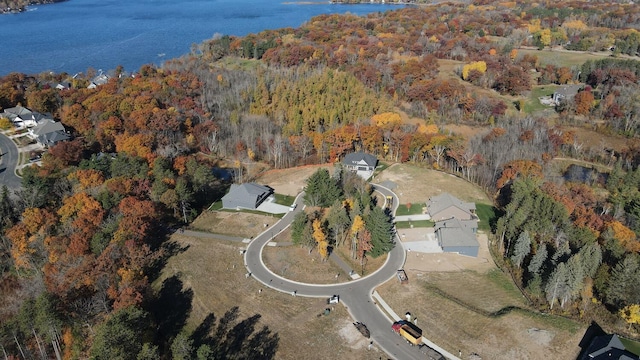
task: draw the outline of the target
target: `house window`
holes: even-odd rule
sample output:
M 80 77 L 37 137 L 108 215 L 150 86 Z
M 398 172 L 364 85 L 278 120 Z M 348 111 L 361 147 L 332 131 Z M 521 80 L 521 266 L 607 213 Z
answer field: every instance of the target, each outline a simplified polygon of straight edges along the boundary
M 358 169 L 358 171 L 367 171 L 368 169 L 367 167 L 359 166 Z

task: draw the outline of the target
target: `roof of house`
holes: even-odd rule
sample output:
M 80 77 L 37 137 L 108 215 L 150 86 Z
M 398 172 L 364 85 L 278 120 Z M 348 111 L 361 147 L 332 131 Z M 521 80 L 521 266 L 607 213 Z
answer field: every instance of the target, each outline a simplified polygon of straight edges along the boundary
M 436 214 L 450 207 L 454 206 L 459 208 L 467 212 L 475 211 L 475 203 L 466 203 L 448 193 L 444 193 L 430 198 L 427 204 L 430 214 Z
M 57 143 L 61 141 L 64 141 L 70 139 L 70 136 L 65 133 L 66 132 L 60 131 L 56 131 L 54 132 L 46 133 L 39 136 L 38 137 L 41 143 L 45 143 L 49 145 L 52 145 Z
M 478 247 L 479 245 L 475 235 L 472 230 L 473 225 L 471 220 L 467 221 L 463 221 L 453 218 L 436 222 L 435 226 L 435 230 L 439 232 L 441 236 L 440 239 L 443 247 Z
M 5 109 L 3 115 L 11 120 L 16 123 L 17 119 L 24 121 L 31 120 L 35 122 L 39 122 L 43 120 L 49 119 L 53 121 L 51 114 L 45 113 L 34 112 L 27 108 L 20 106 Z
M 572 85 L 565 85 L 561 87 L 554 92 L 555 97 L 559 96 L 567 98 L 570 97 L 575 96 L 578 92 L 584 86 L 581 84 L 576 84 Z
M 22 120 L 28 119 L 33 117 L 33 112 L 27 108 L 20 106 L 4 109 L 4 112 L 1 114 L 13 122 L 15 122 L 18 118 Z
M 260 185 L 255 183 L 246 183 L 242 184 L 232 184 L 230 190 L 223 198 L 248 199 L 246 200 L 255 201 L 259 197 L 266 193 L 270 193 L 274 190 L 267 186 Z
M 611 335 L 606 335 L 595 337 L 590 344 L 583 356 L 586 359 L 607 359 L 630 360 L 638 360 L 640 357 L 626 349 L 626 347 L 621 339 L 618 335 L 613 334 Z
M 110 78 L 108 75 L 104 74 L 101 73 L 92 79 L 90 84 L 89 86 L 90 88 L 94 88 L 97 86 L 103 85 L 107 83 Z
M 32 131 L 34 135 L 39 136 L 47 134 L 56 132 L 60 132 L 64 133 L 65 129 L 62 124 L 53 120 L 49 119 L 48 121 L 44 121 L 33 127 Z
M 4 109 L 5 114 L 12 114 L 17 116 L 24 115 L 28 115 L 32 114 L 32 111 L 27 108 L 20 106 Z
M 373 155 L 361 152 L 356 152 L 354 153 L 350 153 L 345 156 L 342 163 L 349 165 L 357 165 L 364 161 L 368 165 L 373 167 L 376 166 L 378 161 L 376 157 Z

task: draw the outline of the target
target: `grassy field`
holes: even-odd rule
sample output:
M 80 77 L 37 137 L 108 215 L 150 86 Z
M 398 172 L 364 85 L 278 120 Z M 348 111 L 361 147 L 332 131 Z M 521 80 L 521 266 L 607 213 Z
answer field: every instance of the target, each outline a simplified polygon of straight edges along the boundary
M 579 66 L 588 60 L 598 60 L 609 56 L 609 53 L 590 53 L 571 51 L 553 51 L 549 49 L 540 50 L 534 49 L 522 49 L 518 49 L 518 55 L 521 56 L 525 54 L 534 55 L 538 57 L 541 65 L 545 65 L 549 64 L 562 67 L 566 67 Z
M 401 285 L 396 282 L 389 282 L 377 289 L 382 296 L 397 313 L 411 312 L 414 316 L 420 319 L 419 325 L 423 330 L 423 335 L 455 355 L 460 350 L 465 358 L 472 353 L 477 353 L 484 359 L 542 359 L 553 353 L 552 359 L 564 359 L 575 358 L 579 350 L 577 346 L 586 327 L 562 318 L 543 316 L 520 309 L 526 308 L 526 304 L 520 294 L 514 286 L 510 286 L 510 279 L 496 269 L 484 274 L 479 274 L 472 271 L 444 272 L 434 272 L 410 274 L 410 285 Z
M 540 103 L 539 98 L 545 96 L 552 96 L 556 89 L 560 87 L 559 85 L 546 85 L 542 86 L 537 86 L 533 87 L 528 98 L 525 100 L 524 107 L 524 113 L 530 114 L 539 111 L 549 110 L 553 110 L 553 107 L 546 106 Z
M 214 314 L 216 318 L 221 318 L 223 314 L 235 306 L 239 307 L 239 322 L 256 314 L 260 316 L 255 332 L 266 326 L 279 337 L 276 359 L 325 359 L 332 357 L 351 359 L 376 360 L 386 355 L 377 349 L 367 350 L 368 341 L 353 326 L 346 310 L 341 304 L 331 306 L 332 311 L 329 316 L 321 315 L 327 307 L 326 299 L 318 299 L 295 297 L 266 288 L 252 278 L 246 279 L 240 248 L 245 244 L 197 238 L 176 234 L 172 239 L 186 250 L 170 259 L 160 279 L 153 284 L 158 289 L 164 279 L 175 276 L 183 282 L 184 288 L 192 290 L 191 309 L 187 323 L 187 329 L 195 329 L 210 314 Z
M 399 216 L 409 215 L 422 214 L 423 212 L 423 208 L 427 205 L 423 202 L 419 202 L 421 203 L 414 203 L 400 204 L 397 209 L 396 211 L 396 215 Z
M 492 225 L 497 219 L 496 209 L 492 205 L 481 203 L 476 203 L 476 213 L 480 220 L 477 227 L 481 230 L 488 232 L 491 230 Z
M 256 236 L 265 230 L 264 224 L 267 224 L 267 227 L 272 225 L 279 220 L 279 217 L 261 214 L 255 214 L 247 212 L 225 211 L 204 211 L 190 226 L 191 229 L 196 230 L 220 234 L 248 238 Z

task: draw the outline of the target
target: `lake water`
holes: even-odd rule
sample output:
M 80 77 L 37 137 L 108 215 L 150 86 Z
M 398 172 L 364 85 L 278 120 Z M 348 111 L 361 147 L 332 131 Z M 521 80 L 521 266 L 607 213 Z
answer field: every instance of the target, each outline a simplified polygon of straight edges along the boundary
M 73 73 L 86 71 L 90 67 L 107 71 L 123 64 L 126 71 L 137 71 L 141 65 L 153 63 L 159 65 L 166 59 L 178 57 L 189 52 L 192 45 L 213 37 L 216 33 L 241 36 L 266 30 L 287 27 L 298 27 L 315 15 L 334 13 L 351 13 L 361 15 L 369 13 L 397 9 L 402 5 L 368 4 L 346 5 L 331 4 L 327 1 L 319 2 L 284 2 L 280 0 L 71 0 L 62 3 L 32 6 L 28 11 L 17 14 L 0 15 L 0 76 L 13 72 L 32 74 L 48 71 Z

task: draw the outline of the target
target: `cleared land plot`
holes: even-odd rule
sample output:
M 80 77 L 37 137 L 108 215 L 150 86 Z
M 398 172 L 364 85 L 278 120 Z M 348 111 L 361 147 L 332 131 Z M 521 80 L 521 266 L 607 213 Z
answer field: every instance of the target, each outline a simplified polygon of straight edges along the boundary
M 334 165 L 327 164 L 323 165 L 312 165 L 286 169 L 277 169 L 266 171 L 257 178 L 256 182 L 272 187 L 276 193 L 286 195 L 295 196 L 301 192 L 306 185 L 306 179 L 320 168 L 327 168 L 332 174 L 333 166 Z
M 410 312 L 419 319 L 419 325 L 423 330 L 423 335 L 455 355 L 460 350 L 465 358 L 475 352 L 485 359 L 543 359 L 553 354 L 552 358 L 563 359 L 575 358 L 579 350 L 577 346 L 586 327 L 558 317 L 538 315 L 520 310 L 504 310 L 505 314 L 498 316 L 486 315 L 514 306 L 521 307 L 523 303 L 520 295 L 499 285 L 510 281 L 506 278 L 500 279 L 491 279 L 497 276 L 490 271 L 486 276 L 462 270 L 462 272 L 430 273 L 419 276 L 415 273 L 409 274 L 410 282 L 406 285 L 401 285 L 397 282 L 391 281 L 377 289 L 388 304 L 398 313 Z
M 279 218 L 267 215 L 261 215 L 243 212 L 213 211 L 205 211 L 190 225 L 190 229 L 220 234 L 248 238 L 255 237 L 277 222 Z M 267 223 L 267 227 L 263 226 Z
M 246 279 L 240 248 L 245 244 L 197 238 L 175 234 L 172 239 L 187 250 L 170 259 L 161 277 L 155 284 L 158 288 L 163 279 L 177 274 L 184 283 L 184 288 L 193 289 L 192 311 L 188 320 L 188 328 L 193 329 L 200 324 L 205 317 L 212 312 L 218 319 L 234 306 L 239 306 L 240 321 L 256 314 L 261 316 L 256 328 L 256 332 L 265 325 L 279 336 L 277 359 L 324 359 L 337 356 L 346 359 L 374 360 L 386 355 L 374 347 L 371 351 L 367 350 L 368 342 L 354 327 L 345 308 L 340 304 L 332 306 L 330 316 L 320 315 L 327 306 L 326 299 L 315 299 L 296 297 L 269 289 L 252 279 Z
M 429 198 L 446 192 L 450 193 L 455 196 L 464 201 L 491 204 L 491 202 L 483 191 L 476 186 L 458 177 L 441 172 L 424 168 L 409 164 L 395 164 L 389 167 L 385 172 L 376 177 L 375 182 L 380 183 L 387 180 L 392 181 L 399 186 L 393 191 L 398 195 L 400 203 L 400 207 L 406 207 L 406 203 L 416 204 L 421 203 L 425 204 Z

